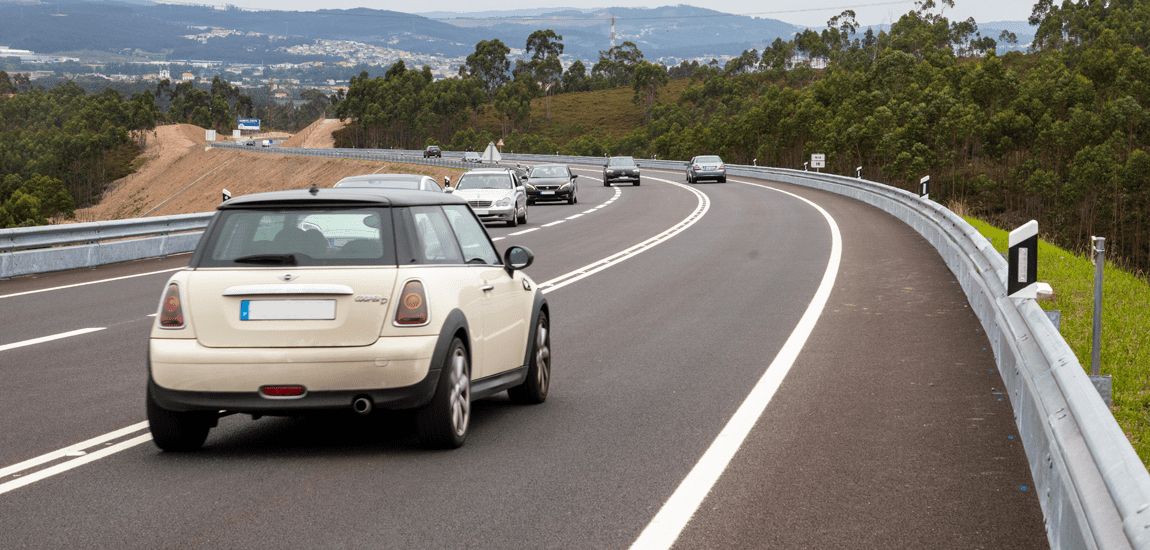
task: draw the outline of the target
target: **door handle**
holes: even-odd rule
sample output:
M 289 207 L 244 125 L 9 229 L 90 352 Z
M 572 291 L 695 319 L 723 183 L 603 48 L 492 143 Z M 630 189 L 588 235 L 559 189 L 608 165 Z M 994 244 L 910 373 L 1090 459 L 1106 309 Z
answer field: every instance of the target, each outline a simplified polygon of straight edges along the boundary
M 481 287 L 481 291 L 488 292 L 494 290 L 494 285 L 488 285 Z

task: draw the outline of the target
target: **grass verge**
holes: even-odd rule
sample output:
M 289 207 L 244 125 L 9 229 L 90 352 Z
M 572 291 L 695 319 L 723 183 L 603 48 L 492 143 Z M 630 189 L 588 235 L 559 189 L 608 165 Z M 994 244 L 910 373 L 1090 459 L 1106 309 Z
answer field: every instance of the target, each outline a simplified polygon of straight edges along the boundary
M 1145 321 L 1146 310 L 1150 303 L 1150 284 L 1107 263 L 1104 267 L 1103 280 L 1102 335 L 1100 374 L 1112 376 L 1113 403 L 1111 411 L 1145 465 L 1150 465 L 1150 375 L 1150 324 Z M 1039 302 L 1044 310 L 1061 310 L 1061 334 L 1074 352 L 1086 372 L 1090 373 L 1092 342 L 1094 268 L 1089 258 L 1062 249 L 1040 240 L 1038 250 L 1039 280 L 1049 283 L 1055 292 L 1055 300 Z M 1006 253 L 1008 232 L 967 216 L 967 221 L 991 241 L 996 250 Z

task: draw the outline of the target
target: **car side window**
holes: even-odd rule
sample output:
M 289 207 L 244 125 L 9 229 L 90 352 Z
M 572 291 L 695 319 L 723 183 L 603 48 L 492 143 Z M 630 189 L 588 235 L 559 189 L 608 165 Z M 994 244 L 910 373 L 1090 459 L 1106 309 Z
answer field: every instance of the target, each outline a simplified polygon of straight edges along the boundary
M 440 207 L 433 206 L 414 207 L 410 209 L 418 246 L 415 251 L 420 263 L 437 264 L 460 264 L 464 263 L 462 255 L 450 224 Z
M 443 209 L 457 237 L 463 252 L 464 263 L 495 265 L 501 263 L 498 254 L 491 243 L 482 225 L 475 217 L 467 205 L 444 205 Z

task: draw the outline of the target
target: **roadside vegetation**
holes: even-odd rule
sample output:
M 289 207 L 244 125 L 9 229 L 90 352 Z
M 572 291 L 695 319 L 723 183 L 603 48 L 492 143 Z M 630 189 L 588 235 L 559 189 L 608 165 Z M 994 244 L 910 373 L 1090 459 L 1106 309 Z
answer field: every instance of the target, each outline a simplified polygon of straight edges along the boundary
M 1108 259 L 1104 267 L 1100 374 L 1112 376 L 1112 412 L 1145 465 L 1150 463 L 1150 370 L 1150 335 L 1145 320 L 1145 310 L 1150 301 L 1150 286 L 1147 282 L 1116 266 Z M 1075 354 L 1083 368 L 1089 373 L 1091 368 L 1094 288 L 1094 267 L 1088 255 L 1071 252 L 1040 240 L 1038 252 L 1039 280 L 1049 283 L 1055 292 L 1055 300 L 1038 302 L 1042 309 L 1061 311 L 1060 332 Z M 991 241 L 997 251 L 1006 253 L 1008 230 L 999 229 L 974 218 L 966 217 L 967 221 Z

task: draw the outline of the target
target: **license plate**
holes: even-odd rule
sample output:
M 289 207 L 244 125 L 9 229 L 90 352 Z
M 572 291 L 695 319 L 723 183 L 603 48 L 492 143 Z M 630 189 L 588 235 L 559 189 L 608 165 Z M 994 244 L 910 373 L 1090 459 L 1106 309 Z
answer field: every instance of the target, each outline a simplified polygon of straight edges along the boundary
M 241 300 L 240 321 L 259 320 L 335 320 L 335 300 Z
M 486 215 L 490 212 L 486 209 L 474 209 L 475 214 L 478 215 L 483 216 L 481 215 Z
M 541 191 L 541 194 L 544 195 L 554 195 L 555 193 L 555 191 Z

